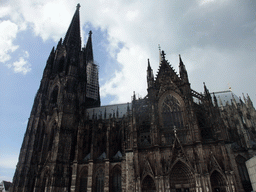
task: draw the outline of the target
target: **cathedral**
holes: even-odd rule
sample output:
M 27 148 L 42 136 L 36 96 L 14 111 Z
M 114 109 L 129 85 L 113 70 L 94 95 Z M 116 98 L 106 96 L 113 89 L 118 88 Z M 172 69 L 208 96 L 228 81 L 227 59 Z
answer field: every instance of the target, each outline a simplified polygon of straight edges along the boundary
M 160 60 L 158 73 L 154 76 L 149 59 L 147 70 L 147 95 L 143 98 L 137 98 L 134 93 L 131 102 L 113 105 L 101 106 L 99 90 L 98 66 L 94 62 L 92 43 L 92 34 L 91 30 L 85 47 L 81 47 L 80 25 L 79 10 L 81 5 L 78 4 L 72 20 L 65 36 L 52 50 L 46 63 L 39 89 L 36 94 L 22 145 L 16 170 L 13 180 L 12 192 L 138 192 L 251 192 L 252 188 L 245 162 L 256 154 L 256 111 L 251 100 L 248 95 L 239 98 L 230 91 L 211 93 L 204 84 L 204 93 L 199 93 L 192 89 L 189 80 L 187 70 L 179 55 L 179 73 L 176 73 L 165 57 L 164 51 L 160 51 Z

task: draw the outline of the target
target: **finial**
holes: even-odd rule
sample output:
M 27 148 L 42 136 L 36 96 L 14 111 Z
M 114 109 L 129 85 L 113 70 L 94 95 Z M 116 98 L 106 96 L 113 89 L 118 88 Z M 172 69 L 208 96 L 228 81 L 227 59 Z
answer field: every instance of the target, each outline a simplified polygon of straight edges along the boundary
M 165 57 L 166 53 L 165 55 L 164 51 L 162 51 L 162 57 L 165 61 Z
M 159 43 L 158 46 L 159 50 L 161 50 L 161 47 Z
M 230 93 L 231 91 L 232 93 L 232 90 L 230 84 L 228 83 Z
M 134 92 L 133 90 L 133 100 L 136 100 L 135 90 Z
M 78 9 L 81 7 L 79 3 L 78 3 L 76 7 Z
M 242 93 L 244 102 L 246 103 L 247 101 L 245 97 L 244 93 Z
M 179 56 L 180 64 L 183 64 L 183 62 L 181 58 L 181 57 L 180 53 Z
M 224 109 L 223 106 L 222 100 L 221 99 L 219 95 L 218 97 L 219 101 L 222 111 Z
M 92 31 L 90 29 L 89 33 L 90 37 L 92 35 Z
M 177 136 L 177 129 L 175 125 L 173 129 L 175 136 Z
M 218 104 L 216 96 L 215 95 L 213 91 L 213 95 L 215 106 L 216 107 L 218 107 Z

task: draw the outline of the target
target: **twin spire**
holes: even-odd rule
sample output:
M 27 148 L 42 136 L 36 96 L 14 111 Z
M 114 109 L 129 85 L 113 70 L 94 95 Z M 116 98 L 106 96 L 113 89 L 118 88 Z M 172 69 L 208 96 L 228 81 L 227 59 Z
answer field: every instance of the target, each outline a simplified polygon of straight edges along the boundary
M 80 6 L 79 2 L 76 7 L 76 10 L 73 17 L 71 22 L 64 39 L 63 44 L 64 45 L 66 46 L 68 50 L 73 50 L 80 51 L 81 49 L 81 43 L 80 24 L 80 13 L 79 11 L 81 6 Z M 89 61 L 93 61 L 92 39 L 92 31 L 90 31 L 86 46 L 84 52 L 85 50 L 85 56 L 88 62 Z
M 165 70 L 166 67 L 169 68 L 174 71 L 175 75 L 176 74 L 175 70 L 170 66 L 165 58 L 166 53 L 162 50 L 161 49 L 160 45 L 158 45 L 159 51 L 159 60 L 160 68 L 158 73 L 159 75 L 159 72 Z M 188 77 L 187 72 L 180 55 L 179 56 L 179 70 L 180 78 L 183 82 L 188 83 Z M 150 65 L 149 58 L 148 60 L 147 77 L 148 81 L 151 80 L 152 82 L 153 72 L 153 71 Z
M 67 47 L 74 48 L 74 47 L 82 49 L 81 48 L 81 43 L 80 26 L 80 18 L 79 14 L 80 4 L 77 4 L 77 7 L 73 17 L 70 25 L 66 34 L 65 38 L 63 42 L 63 44 L 67 46 Z

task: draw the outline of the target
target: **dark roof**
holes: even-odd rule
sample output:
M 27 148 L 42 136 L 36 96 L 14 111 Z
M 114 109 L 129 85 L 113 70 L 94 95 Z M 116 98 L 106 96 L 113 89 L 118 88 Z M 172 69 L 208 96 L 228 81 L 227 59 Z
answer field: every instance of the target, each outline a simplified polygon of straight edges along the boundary
M 220 107 L 221 106 L 220 99 L 221 101 L 223 106 L 226 106 L 227 102 L 228 104 L 232 104 L 233 99 L 235 99 L 236 102 L 239 103 L 240 103 L 240 99 L 230 90 L 226 90 L 228 91 L 224 91 L 216 92 L 214 93 L 216 97 L 218 102 L 218 106 Z
M 220 107 L 222 102 L 223 107 L 224 106 L 226 106 L 228 104 L 232 104 L 232 101 L 235 100 L 237 104 L 241 102 L 238 96 L 234 94 L 231 90 L 226 90 L 228 91 L 224 91 L 214 92 L 210 93 L 212 98 L 212 102 L 214 103 L 214 99 L 213 95 L 215 95 L 217 99 L 218 105 Z M 194 102 L 198 104 L 199 103 L 199 99 L 195 97 L 193 97 Z
M 6 191 L 9 190 L 10 186 L 11 188 L 12 183 L 7 181 L 3 181 L 4 187 Z
M 86 117 L 90 119 L 96 118 L 99 119 L 107 119 L 110 117 L 121 118 L 125 115 L 126 115 L 129 107 L 130 111 L 131 109 L 132 104 L 130 103 L 124 103 L 126 104 L 122 104 L 110 105 L 98 107 L 86 109 Z

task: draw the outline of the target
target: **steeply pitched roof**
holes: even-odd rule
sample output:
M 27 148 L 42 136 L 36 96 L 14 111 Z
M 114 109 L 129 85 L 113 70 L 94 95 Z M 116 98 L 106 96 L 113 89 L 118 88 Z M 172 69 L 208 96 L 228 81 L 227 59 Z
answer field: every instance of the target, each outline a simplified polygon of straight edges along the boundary
M 4 188 L 7 192 L 8 191 L 12 184 L 12 183 L 7 181 L 3 181 Z

